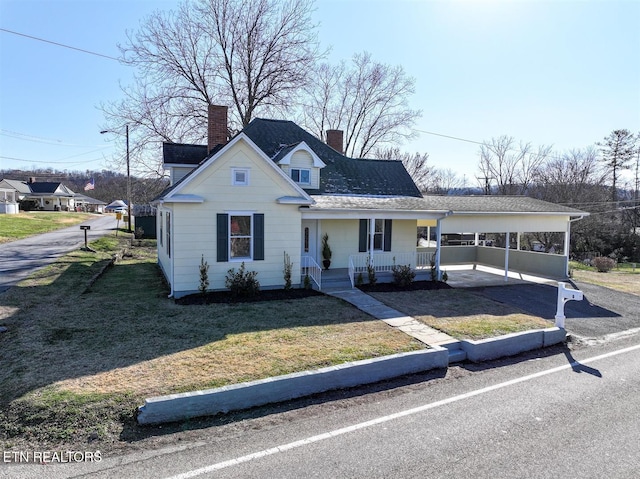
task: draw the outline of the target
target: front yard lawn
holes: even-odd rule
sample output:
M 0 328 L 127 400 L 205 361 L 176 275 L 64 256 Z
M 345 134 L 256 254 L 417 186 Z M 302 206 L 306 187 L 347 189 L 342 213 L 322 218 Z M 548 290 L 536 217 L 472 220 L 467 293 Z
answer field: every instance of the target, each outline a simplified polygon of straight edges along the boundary
M 135 435 L 134 412 L 145 397 L 213 387 L 423 348 L 422 344 L 337 299 L 321 295 L 302 299 L 230 304 L 180 305 L 167 297 L 169 292 L 156 265 L 155 247 L 131 247 L 128 238 L 111 236 L 90 244 L 96 253 L 76 251 L 0 296 L 0 325 L 9 328 L 0 338 L 0 449 L 70 445 L 86 447 L 87 441 L 102 445 L 122 441 L 124 423 Z M 89 287 L 91 279 L 110 262 L 113 252 L 125 247 L 128 253 Z
M 518 309 L 460 289 L 440 289 L 425 291 L 385 292 L 372 292 L 371 295 L 389 306 L 415 318 L 419 321 L 443 332 L 457 339 L 483 339 L 510 333 L 542 328 L 552 327 L 553 324 L 539 317 L 528 314 Z

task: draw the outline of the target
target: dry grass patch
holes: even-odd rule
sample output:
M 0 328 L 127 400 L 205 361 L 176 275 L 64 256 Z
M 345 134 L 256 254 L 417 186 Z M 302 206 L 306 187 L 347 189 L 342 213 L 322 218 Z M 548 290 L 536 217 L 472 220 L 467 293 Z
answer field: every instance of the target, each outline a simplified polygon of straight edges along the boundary
M 84 395 L 125 394 L 138 397 L 207 388 L 423 348 L 421 344 L 339 300 L 325 296 L 253 303 L 196 305 L 182 306 L 167 298 L 168 291 L 157 266 L 154 248 L 129 248 L 130 254 L 108 270 L 91 288 L 87 289 L 88 280 L 108 262 L 113 250 L 124 247 L 111 237 L 111 245 L 92 244 L 97 253 L 76 251 L 3 295 L 3 324 L 10 329 L 0 337 L 0 403 L 6 403 L 44 387 Z
M 605 287 L 619 291 L 636 295 L 640 295 L 640 267 L 635 273 L 630 270 L 626 271 L 622 270 L 613 270 L 606 273 L 602 273 L 594 271 L 580 270 L 574 270 L 572 276 L 576 281 L 583 282 Z
M 511 306 L 493 301 L 482 296 L 458 289 L 440 290 L 415 291 L 384 293 L 370 293 L 374 297 L 397 310 L 414 317 L 421 322 L 452 336 L 458 339 L 484 339 L 510 333 L 548 327 L 552 324 L 540 317 L 533 316 Z
M 87 213 L 65 212 L 25 212 L 16 214 L 0 215 L 0 244 L 34 235 L 48 232 L 75 225 L 94 217 L 95 215 Z

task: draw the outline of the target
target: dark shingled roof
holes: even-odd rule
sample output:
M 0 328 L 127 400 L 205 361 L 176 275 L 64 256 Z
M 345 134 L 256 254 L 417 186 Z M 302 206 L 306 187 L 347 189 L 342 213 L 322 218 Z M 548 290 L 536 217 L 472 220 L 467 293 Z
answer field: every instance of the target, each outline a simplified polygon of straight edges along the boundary
M 165 143 L 163 145 L 163 160 L 165 164 L 173 164 L 198 165 L 201 161 L 207 157 L 208 149 L 207 145 L 180 144 L 180 143 Z
M 421 197 L 421 193 L 400 161 L 388 160 L 353 159 L 341 154 L 291 121 L 262 119 L 255 119 L 242 130 L 264 153 L 276 163 L 299 144 L 304 141 L 326 165 L 320 172 L 320 188 L 316 190 L 305 189 L 310 194 L 337 194 L 403 196 Z M 224 145 L 218 145 L 207 155 L 207 145 L 198 145 L 174 143 L 163 143 L 163 160 L 165 164 L 199 165 L 202 161 L 216 153 Z
M 421 193 L 400 161 L 388 160 L 353 159 L 342 155 L 314 136 L 291 121 L 279 120 L 255 119 L 242 130 L 264 153 L 275 161 L 283 157 L 283 149 L 291 150 L 292 146 L 304 141 L 327 166 L 320 171 L 320 190 L 306 190 L 311 194 L 338 194 L 404 196 L 421 197 Z
M 59 182 L 35 182 L 28 184 L 30 188 L 32 193 L 43 193 L 41 194 L 53 193 L 60 187 L 61 183 Z

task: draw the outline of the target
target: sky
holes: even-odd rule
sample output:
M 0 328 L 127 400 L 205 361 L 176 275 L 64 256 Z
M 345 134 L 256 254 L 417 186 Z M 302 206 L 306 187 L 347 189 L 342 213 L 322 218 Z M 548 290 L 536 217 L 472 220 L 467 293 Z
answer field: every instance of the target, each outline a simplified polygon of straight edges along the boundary
M 330 47 L 329 61 L 349 60 L 354 54 L 368 51 L 376 61 L 401 66 L 415 81 L 416 92 L 410 99 L 411 107 L 423 112 L 415 127 L 418 137 L 399 146 L 402 151 L 428 153 L 431 166 L 451 169 L 464 179 L 467 186 L 478 186 L 479 143 L 504 135 L 535 145 L 553 145 L 555 154 L 596 144 L 616 128 L 640 133 L 640 0 L 540 1 L 317 0 L 313 18 L 319 25 L 319 39 L 323 47 Z M 99 135 L 105 124 L 99 105 L 122 98 L 120 86 L 131 84 L 134 71 L 113 59 L 119 56 L 118 44 L 126 43 L 126 31 L 135 31 L 143 19 L 153 11 L 175 9 L 177 0 L 0 0 L 0 169 L 51 168 L 55 170 L 79 171 L 107 169 L 112 155 L 122 155 L 122 143 L 115 142 L 115 135 Z M 28 38 L 3 29 L 100 54 L 95 55 Z

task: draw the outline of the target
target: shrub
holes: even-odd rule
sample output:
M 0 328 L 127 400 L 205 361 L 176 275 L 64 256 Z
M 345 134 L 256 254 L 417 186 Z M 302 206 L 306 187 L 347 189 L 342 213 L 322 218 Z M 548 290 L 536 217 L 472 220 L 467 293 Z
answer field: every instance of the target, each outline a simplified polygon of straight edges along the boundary
M 596 268 L 598 272 L 607 272 L 614 268 L 616 262 L 612 258 L 606 257 L 597 257 L 592 260 L 592 265 Z
M 448 274 L 445 269 L 442 275 L 442 281 L 446 283 L 448 280 Z
M 311 278 L 310 278 L 309 274 L 306 274 L 304 278 L 304 289 L 309 290 L 312 288 Z
M 137 227 L 136 229 L 135 227 L 134 235 L 135 239 L 139 239 L 137 240 L 143 239 L 144 235 L 144 229 L 141 227 Z
M 436 281 L 437 279 L 437 271 L 436 267 L 435 254 L 431 257 L 430 264 L 430 271 L 431 281 Z
M 359 272 L 356 278 L 356 286 L 362 286 L 364 283 L 362 272 Z
M 225 280 L 225 285 L 230 291 L 233 297 L 253 297 L 260 291 L 260 285 L 256 277 L 258 273 L 254 271 L 246 271 L 244 262 L 242 262 L 240 267 L 236 273 L 235 267 L 228 270 Z
M 393 281 L 395 285 L 402 288 L 406 288 L 411 285 L 411 284 L 415 278 L 415 273 L 412 269 L 410 265 L 395 265 L 395 263 L 392 267 Z
M 288 291 L 292 289 L 292 283 L 291 279 L 292 271 L 292 264 L 289 255 L 284 251 L 284 281 L 285 281 L 284 285 L 284 289 Z
M 200 276 L 200 280 L 199 289 L 200 293 L 205 294 L 209 286 L 208 272 L 209 268 L 208 263 L 204 260 L 204 256 L 202 255 L 200 264 L 199 268 Z
M 368 257 L 367 260 L 367 266 L 368 280 L 369 284 L 374 285 L 377 281 L 375 269 L 373 265 L 371 264 L 370 257 Z

